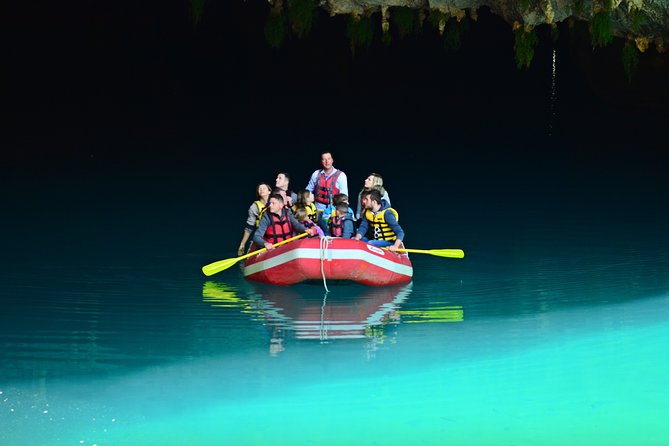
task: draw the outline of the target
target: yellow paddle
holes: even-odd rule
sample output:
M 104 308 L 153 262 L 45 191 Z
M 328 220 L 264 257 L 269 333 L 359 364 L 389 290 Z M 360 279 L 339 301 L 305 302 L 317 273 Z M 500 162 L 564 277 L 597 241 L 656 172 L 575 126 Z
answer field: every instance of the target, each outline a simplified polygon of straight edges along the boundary
M 248 253 L 239 257 L 217 261 L 202 267 L 202 271 L 207 277 L 227 269 L 239 261 L 258 254 L 267 250 L 267 248 L 262 248 L 262 249 Z M 307 232 L 305 232 L 272 245 L 275 247 L 279 246 L 309 235 Z
M 464 251 L 460 249 L 431 249 L 427 250 L 417 249 L 406 249 L 400 248 L 396 250 L 399 252 L 417 253 L 422 254 L 428 254 L 442 257 L 457 258 L 464 258 Z

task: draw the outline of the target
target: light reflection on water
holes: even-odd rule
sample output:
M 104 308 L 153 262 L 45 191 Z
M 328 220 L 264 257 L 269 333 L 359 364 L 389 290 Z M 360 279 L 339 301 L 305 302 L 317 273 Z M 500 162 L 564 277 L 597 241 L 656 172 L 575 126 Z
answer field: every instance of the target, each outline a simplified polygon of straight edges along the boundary
M 317 339 L 324 341 L 331 339 L 352 339 L 365 337 L 365 331 L 369 328 L 385 324 L 398 322 L 397 310 L 399 305 L 409 297 L 412 286 L 398 287 L 370 287 L 356 290 L 352 296 L 350 288 L 344 291 L 335 287 L 329 292 L 322 292 L 322 297 L 310 290 L 311 294 L 301 294 L 298 287 L 286 287 L 256 286 L 249 292 L 249 297 L 259 303 L 257 313 L 265 319 L 266 323 L 280 330 L 292 331 L 297 339 Z M 203 292 L 204 300 L 217 307 L 222 300 L 229 300 L 233 294 L 238 300 L 231 287 L 224 283 L 208 281 L 204 284 Z
M 448 440 L 460 444 L 475 434 L 478 444 L 509 444 L 527 441 L 531 444 L 592 444 L 592 425 L 607 425 L 607 432 L 595 431 L 608 444 L 625 444 L 643 437 L 642 444 L 663 444 L 669 433 L 661 416 L 669 407 L 664 382 L 669 369 L 669 295 L 618 304 L 567 309 L 537 314 L 480 317 L 453 324 L 389 324 L 395 330 L 391 341 L 379 345 L 370 356 L 367 337 L 352 339 L 297 339 L 301 328 L 286 320 L 287 314 L 313 314 L 310 306 L 319 300 L 300 297 L 306 304 L 307 313 L 291 302 L 294 309 L 278 318 L 279 300 L 272 302 L 256 290 L 250 299 L 234 297 L 225 284 L 212 282 L 203 286 L 209 310 L 242 314 L 252 322 L 247 331 L 253 332 L 262 327 L 263 337 L 277 325 L 296 336 L 283 338 L 291 344 L 277 355 L 268 355 L 267 346 L 250 343 L 242 350 L 180 360 L 105 378 L 41 378 L 2 387 L 0 414 L 3 444 L 114 444 L 203 444 L 225 440 L 226 444 L 293 444 L 363 442 L 398 445 L 410 440 L 438 444 Z M 402 304 L 392 309 L 401 314 L 418 293 L 414 291 Z M 381 437 L 386 433 L 391 422 L 393 435 Z M 224 301 L 224 307 L 211 306 Z
M 415 278 L 409 286 L 388 289 L 338 284 L 325 293 L 322 284 L 276 287 L 246 282 L 234 268 L 210 281 L 197 274 L 199 254 L 188 258 L 189 265 L 159 263 L 122 268 L 100 265 L 43 269 L 37 282 L 32 274 L 3 276 L 7 318 L 1 330 L 0 444 L 211 444 L 225 440 L 226 444 L 337 444 L 362 442 L 384 444 L 465 444 L 474 437 L 478 444 L 592 444 L 592 425 L 608 426 L 597 438 L 609 444 L 633 444 L 642 428 L 644 444 L 666 444 L 669 432 L 657 415 L 668 411 L 665 381 L 669 370 L 669 281 L 667 253 L 663 249 L 619 248 L 599 245 L 576 250 L 573 245 L 543 244 L 535 240 L 499 254 L 474 247 L 459 261 L 414 256 Z

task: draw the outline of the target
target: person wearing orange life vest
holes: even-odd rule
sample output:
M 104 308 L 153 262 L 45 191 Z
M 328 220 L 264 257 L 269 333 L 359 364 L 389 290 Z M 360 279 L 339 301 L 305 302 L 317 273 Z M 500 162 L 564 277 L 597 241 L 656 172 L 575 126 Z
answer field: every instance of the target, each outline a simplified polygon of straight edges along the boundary
M 349 212 L 349 208 L 347 204 L 343 202 L 337 204 L 335 216 L 334 214 L 330 220 L 329 227 L 330 236 L 335 237 L 349 238 L 353 237 L 355 228 L 351 213 Z
M 348 213 L 353 221 L 355 222 L 356 219 L 354 215 L 353 211 L 349 203 L 349 199 L 347 195 L 342 193 L 334 195 L 333 200 L 334 209 L 331 214 L 336 215 L 336 210 L 339 204 L 345 204 L 348 208 Z
M 268 250 L 274 249 L 273 244 L 287 239 L 298 233 L 308 232 L 313 235 L 317 232 L 313 230 L 307 231 L 303 224 L 297 221 L 291 210 L 285 207 L 283 197 L 279 194 L 273 194 L 269 196 L 268 209 L 263 213 L 256 231 L 253 240 L 257 246 L 262 246 Z
M 339 193 L 348 194 L 347 174 L 333 166 L 334 161 L 331 152 L 323 152 L 321 155 L 321 164 L 324 168 L 314 171 L 306 188 L 314 193 L 316 207 L 321 211 L 325 211 L 328 206 L 333 204 L 333 196 Z
M 256 195 L 257 199 L 250 206 L 248 210 L 248 215 L 244 229 L 244 233 L 239 245 L 237 253 L 241 256 L 246 249 L 247 242 L 257 228 L 262 213 L 266 205 L 271 192 L 271 188 L 269 184 L 265 183 L 260 183 L 256 188 Z
M 362 204 L 365 210 L 362 221 L 357 231 L 355 239 L 366 241 L 370 244 L 381 247 L 388 247 L 389 250 L 395 251 L 402 246 L 402 241 L 404 237 L 404 232 L 398 222 L 399 215 L 396 210 L 386 205 L 382 205 L 381 192 L 376 189 L 363 192 L 361 198 Z M 368 240 L 365 235 L 370 227 L 374 238 Z

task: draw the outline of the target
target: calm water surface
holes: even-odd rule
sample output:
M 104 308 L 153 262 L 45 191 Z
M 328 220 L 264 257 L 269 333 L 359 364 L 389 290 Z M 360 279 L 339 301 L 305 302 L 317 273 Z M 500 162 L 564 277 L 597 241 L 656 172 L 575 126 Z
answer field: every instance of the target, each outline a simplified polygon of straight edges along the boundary
M 583 23 L 584 42 L 564 23 L 557 44 L 544 34 L 530 70 L 516 69 L 510 27 L 481 8 L 460 52 L 444 52 L 441 38 L 409 38 L 352 55 L 345 37 L 346 20 L 321 20 L 309 39 L 294 39 L 280 52 L 268 47 L 262 31 L 267 2 L 241 2 L 231 9 L 206 3 L 204 21 L 194 30 L 184 9 L 135 8 L 128 16 L 98 8 L 54 9 L 35 19 L 32 8 L 17 23 L 0 101 L 6 108 L 0 158 L 0 446 L 153 445 L 292 445 L 666 446 L 669 442 L 669 235 L 669 180 L 666 174 L 666 63 L 650 48 L 633 83 L 625 78 L 620 60 L 622 41 L 593 51 Z M 370 171 L 382 172 L 411 248 L 462 248 L 467 256 L 460 260 L 413 254 L 414 280 L 408 287 L 374 289 L 355 285 L 309 284 L 280 289 L 246 282 L 236 266 L 207 279 L 199 269 L 209 262 L 234 257 L 255 185 L 288 169 L 294 190 L 305 186 L 325 149 L 333 150 L 336 166 L 347 172 L 353 197 Z
M 446 222 L 443 235 L 421 232 L 412 173 L 405 174 L 393 197 L 406 221 L 407 244 L 419 248 L 464 248 L 467 257 L 461 260 L 414 255 L 415 280 L 405 287 L 378 288 L 331 284 L 329 294 L 320 283 L 283 288 L 246 282 L 236 266 L 208 279 L 200 274 L 202 264 L 233 256 L 250 194 L 204 192 L 218 180 L 196 181 L 200 173 L 233 174 L 223 164 L 174 179 L 176 170 L 136 174 L 77 167 L 61 181 L 36 184 L 15 174 L 8 197 L 15 218 L 5 222 L 6 263 L 1 272 L 3 319 L 0 335 L 0 443 L 9 445 L 226 444 L 415 444 L 543 445 L 666 445 L 669 432 L 664 415 L 669 411 L 669 255 L 666 212 L 659 204 L 667 184 L 653 179 L 616 183 L 624 168 L 607 173 L 571 177 L 571 186 L 555 191 L 553 179 L 562 175 L 558 169 L 530 175 L 520 167 L 504 182 L 509 171 L 465 172 L 450 180 L 427 171 L 420 185 L 427 188 L 449 187 L 447 203 L 436 210 L 436 221 Z

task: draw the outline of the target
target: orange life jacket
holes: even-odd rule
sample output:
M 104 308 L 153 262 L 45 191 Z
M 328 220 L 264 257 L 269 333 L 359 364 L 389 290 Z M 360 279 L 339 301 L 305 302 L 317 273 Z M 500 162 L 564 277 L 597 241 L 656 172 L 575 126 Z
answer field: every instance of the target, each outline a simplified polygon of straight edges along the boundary
M 348 214 L 340 218 L 338 215 L 333 215 L 330 221 L 330 232 L 331 236 L 336 237 L 342 237 L 343 233 L 344 223 L 345 220 L 353 220 Z
M 338 170 L 328 178 L 326 178 L 325 173 L 321 171 L 318 182 L 314 191 L 315 201 L 327 205 L 332 203 L 332 197 L 340 192 L 336 185 L 337 180 L 342 170 Z
M 273 244 L 280 242 L 291 237 L 293 233 L 293 226 L 289 217 L 289 211 L 282 207 L 281 215 L 280 217 L 270 212 L 271 224 L 267 229 L 263 237 L 264 240 Z

